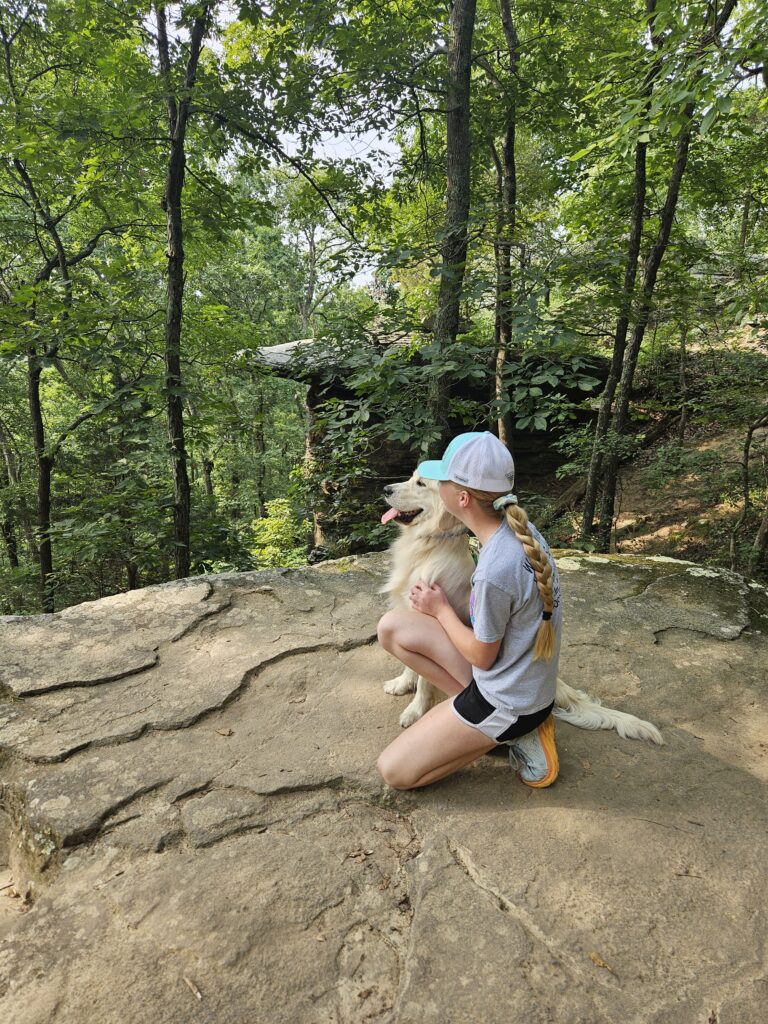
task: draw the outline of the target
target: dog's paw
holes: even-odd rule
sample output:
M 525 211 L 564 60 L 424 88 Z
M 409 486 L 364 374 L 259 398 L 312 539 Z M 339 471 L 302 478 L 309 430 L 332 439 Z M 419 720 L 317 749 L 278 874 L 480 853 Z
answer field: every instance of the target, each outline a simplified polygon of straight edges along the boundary
M 399 721 L 402 728 L 407 728 L 414 724 L 419 719 L 429 710 L 429 705 L 425 705 L 420 701 L 413 700 L 401 714 Z
M 383 688 L 386 693 L 394 695 L 402 695 L 414 691 L 416 687 L 416 677 L 409 672 L 404 672 L 399 676 L 391 679 L 385 682 Z

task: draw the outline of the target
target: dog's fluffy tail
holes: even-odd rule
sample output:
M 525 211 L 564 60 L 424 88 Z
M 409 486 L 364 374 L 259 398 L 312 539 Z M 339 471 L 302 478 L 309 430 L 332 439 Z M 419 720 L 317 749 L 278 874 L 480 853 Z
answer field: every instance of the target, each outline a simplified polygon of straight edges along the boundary
M 585 693 L 570 686 L 558 677 L 554 713 L 560 719 L 578 727 L 591 730 L 604 729 L 615 729 L 622 738 L 649 740 L 660 745 L 665 743 L 659 730 L 651 723 L 624 712 L 602 706 L 601 702 Z

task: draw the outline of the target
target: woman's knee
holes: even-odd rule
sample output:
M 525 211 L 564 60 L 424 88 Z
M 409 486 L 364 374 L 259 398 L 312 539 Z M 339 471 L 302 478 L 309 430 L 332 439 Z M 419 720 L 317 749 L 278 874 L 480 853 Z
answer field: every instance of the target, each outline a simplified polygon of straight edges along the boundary
M 379 621 L 377 629 L 377 634 L 379 642 L 386 650 L 390 650 L 398 632 L 399 612 L 392 610 L 385 613 Z
M 390 788 L 398 790 L 405 790 L 412 787 L 414 780 L 410 779 L 403 770 L 403 765 L 397 758 L 392 756 L 387 750 L 384 750 L 379 757 L 377 763 L 377 768 L 382 779 Z

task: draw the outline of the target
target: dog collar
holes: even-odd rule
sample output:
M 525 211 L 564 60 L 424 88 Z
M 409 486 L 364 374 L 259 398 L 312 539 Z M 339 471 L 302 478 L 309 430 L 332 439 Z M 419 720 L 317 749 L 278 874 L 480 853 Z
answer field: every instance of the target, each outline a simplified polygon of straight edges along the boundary
M 442 540 L 453 539 L 470 533 L 467 527 L 462 526 L 451 530 L 430 535 L 430 539 Z

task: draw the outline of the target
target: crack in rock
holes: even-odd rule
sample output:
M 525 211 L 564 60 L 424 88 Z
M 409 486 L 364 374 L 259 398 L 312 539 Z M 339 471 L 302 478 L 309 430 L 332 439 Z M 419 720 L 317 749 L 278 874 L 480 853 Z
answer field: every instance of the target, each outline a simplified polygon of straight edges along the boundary
M 553 959 L 557 961 L 576 978 L 584 982 L 588 989 L 596 984 L 605 989 L 613 989 L 616 982 L 609 982 L 582 967 L 576 960 L 561 949 L 556 941 L 544 932 L 529 913 L 513 902 L 491 882 L 483 876 L 468 850 L 458 844 L 449 842 L 448 847 L 455 862 L 467 876 L 500 910 L 514 918 L 531 938 L 545 947 Z
M 210 606 L 206 611 L 193 621 L 181 627 L 179 631 L 168 638 L 167 643 L 176 643 L 189 635 L 213 617 L 221 612 L 229 609 L 232 604 L 231 598 L 227 597 L 222 597 L 218 602 L 214 602 L 213 591 L 208 597 L 204 598 L 202 603 Z
M 164 640 L 180 638 L 200 621 L 220 610 L 220 602 L 209 604 L 213 589 L 210 583 L 200 581 L 181 586 L 168 584 L 125 593 L 74 606 L 48 616 L 8 617 L 0 618 L 0 646 L 14 651 L 14 661 L 0 666 L 0 685 L 19 696 L 53 692 L 57 690 L 105 684 L 152 668 L 157 660 L 157 649 Z M 125 621 L 130 622 L 131 629 L 125 629 Z
M 296 824 L 336 808 L 339 801 L 334 797 L 331 805 L 320 804 L 298 815 L 287 812 L 278 797 L 327 791 L 333 794 L 341 779 L 330 779 L 316 784 L 276 790 L 264 795 L 247 786 L 206 787 L 175 801 L 181 808 L 181 826 L 185 836 L 193 848 L 204 848 L 249 831 L 265 832 L 287 822 Z
M 84 844 L 96 838 L 107 820 L 142 797 L 162 787 L 170 781 L 170 777 L 166 775 L 151 780 L 127 785 L 121 795 L 112 794 L 97 809 L 85 807 L 79 815 L 78 809 L 66 795 L 51 795 L 33 779 L 23 791 L 16 784 L 0 787 L 0 809 L 4 810 L 11 822 L 10 840 L 17 852 L 19 866 L 25 877 L 35 884 L 56 865 L 62 852 Z M 65 819 L 60 812 L 66 809 L 68 813 Z
M 13 689 L 17 697 L 41 696 L 65 690 L 75 689 L 87 687 L 95 687 L 139 674 L 156 666 L 159 660 L 159 656 L 156 649 L 146 656 L 136 658 L 133 664 L 125 668 L 113 672 L 86 678 L 71 678 L 53 683 L 49 686 L 41 685 L 28 686 L 18 685 Z M 15 668 L 20 674 L 22 670 L 22 665 L 11 663 L 8 668 Z
M 294 991 L 296 1005 L 271 1018 L 266 1006 L 249 1004 L 249 1020 L 306 1020 L 302 998 L 318 1006 L 318 1019 L 339 1021 L 387 1021 L 397 988 L 410 914 L 410 902 L 402 891 L 402 872 L 392 852 L 372 839 L 375 828 L 396 832 L 400 840 L 412 840 L 409 822 L 373 803 L 361 804 L 347 815 L 333 804 L 312 819 L 306 816 L 289 832 L 270 831 L 270 835 L 238 834 L 216 845 L 191 851 L 180 850 L 173 863 L 162 857 L 132 862 L 118 880 L 113 867 L 108 897 L 113 919 L 118 916 L 129 934 L 139 932 L 138 942 L 158 940 L 189 952 L 195 959 L 235 970 L 247 955 L 251 972 L 255 957 L 271 971 L 293 954 L 298 977 L 309 979 L 305 991 Z M 200 918 L 189 910 L 202 893 L 207 898 L 214 877 L 220 878 L 210 915 Z M 268 803 L 294 815 L 307 802 L 291 797 L 269 798 Z M 319 958 L 325 966 L 320 970 L 304 969 L 304 965 Z M 360 853 L 360 858 L 340 855 L 351 847 Z
M 0 718 L 0 750 L 11 750 L 23 760 L 39 764 L 61 763 L 84 751 L 130 743 L 152 732 L 173 732 L 190 728 L 221 712 L 247 692 L 253 682 L 266 670 L 288 659 L 308 654 L 327 652 L 345 653 L 371 644 L 376 638 L 372 635 L 337 643 L 326 641 L 296 646 L 263 658 L 255 664 L 238 671 L 237 681 L 216 680 L 223 694 L 215 700 L 207 690 L 200 697 L 206 704 L 195 709 L 171 710 L 167 705 L 168 699 L 174 699 L 173 692 L 164 703 L 161 695 L 144 707 L 119 713 L 109 705 L 114 702 L 110 692 L 98 691 L 90 700 L 86 697 L 74 703 L 81 716 L 86 718 L 84 727 L 93 730 L 100 717 L 104 720 L 104 733 L 89 738 L 80 734 L 67 739 L 66 722 L 62 722 L 53 735 L 45 730 L 45 725 L 52 717 L 61 718 L 72 706 L 68 700 L 65 707 L 44 707 L 39 717 L 34 717 L 35 701 L 54 699 L 42 696 L 42 690 L 27 699 L 29 703 L 13 710 L 5 719 Z M 121 731 L 110 731 L 115 722 L 138 718 L 136 724 Z M 141 696 L 143 687 L 132 685 L 128 695 Z M 154 707 L 159 713 L 147 719 L 146 712 Z M 99 704 L 106 706 L 99 717 Z M 126 692 L 119 695 L 125 700 Z
M 292 795 L 302 793 L 310 793 L 325 789 L 339 789 L 343 786 L 344 780 L 342 775 L 328 777 L 315 783 L 308 783 L 275 787 L 263 792 L 257 789 L 252 790 L 255 793 L 262 793 L 262 795 L 270 797 L 275 796 Z
M 716 579 L 692 575 L 688 572 L 670 574 L 650 582 L 639 596 L 627 598 L 624 603 L 628 611 L 639 618 L 645 628 L 655 634 L 676 628 L 710 635 L 719 640 L 733 640 L 738 638 L 750 624 L 749 607 L 749 592 L 743 579 L 732 574 L 719 573 Z
M 698 629 L 691 626 L 687 627 L 676 625 L 672 625 L 652 630 L 653 642 L 655 644 L 662 645 L 664 634 L 669 633 L 686 633 L 695 636 L 712 638 L 712 632 L 704 629 Z M 731 631 L 728 635 L 724 635 L 717 638 L 727 642 L 731 642 L 738 639 L 747 627 L 743 627 L 736 632 Z

